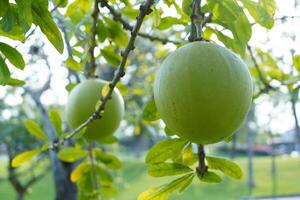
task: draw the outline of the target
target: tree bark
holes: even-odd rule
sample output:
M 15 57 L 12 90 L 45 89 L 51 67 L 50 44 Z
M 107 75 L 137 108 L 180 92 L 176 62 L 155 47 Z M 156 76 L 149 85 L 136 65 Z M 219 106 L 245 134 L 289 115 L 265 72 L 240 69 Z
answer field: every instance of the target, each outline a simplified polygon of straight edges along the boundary
M 292 110 L 295 122 L 295 135 L 296 139 L 295 137 L 296 140 L 295 141 L 296 145 L 295 146 L 297 151 L 300 153 L 300 131 L 298 118 L 296 110 L 296 101 L 295 103 L 292 99 L 291 102 L 292 106 Z
M 255 138 L 255 134 L 253 130 L 249 127 L 249 123 L 252 121 L 254 121 L 254 107 L 253 105 L 249 112 L 249 114 L 247 120 L 247 130 L 248 134 L 247 138 L 248 154 L 248 179 L 247 183 L 248 183 L 249 194 L 250 196 L 252 195 L 252 191 L 255 185 L 254 178 L 253 161 L 253 157 L 254 155 L 253 150 L 253 146 Z
M 74 168 L 74 164 L 70 163 L 66 163 L 59 160 L 59 159 L 54 151 L 50 151 L 50 156 L 52 168 L 52 170 L 55 186 L 55 200 L 76 200 L 77 198 L 77 189 L 76 184 L 72 183 L 70 180 L 70 175 L 72 171 Z M 44 121 L 44 128 L 48 136 L 51 140 L 54 140 L 56 136 L 55 137 L 55 132 L 53 127 L 50 121 L 48 116 L 47 111 L 44 106 L 41 102 L 40 99 L 40 95 L 35 95 L 34 93 L 30 93 L 31 96 L 35 102 L 40 111 L 42 118 L 43 123 Z

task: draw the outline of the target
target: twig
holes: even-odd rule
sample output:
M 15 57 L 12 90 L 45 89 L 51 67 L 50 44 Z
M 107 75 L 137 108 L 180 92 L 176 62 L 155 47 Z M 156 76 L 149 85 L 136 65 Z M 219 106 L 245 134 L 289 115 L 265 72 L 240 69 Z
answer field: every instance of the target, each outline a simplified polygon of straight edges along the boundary
M 67 140 L 71 138 L 90 123 L 97 119 L 101 119 L 102 118 L 102 114 L 108 101 L 110 100 L 114 89 L 116 85 L 125 74 L 125 66 L 130 52 L 135 49 L 134 45 L 138 32 L 141 26 L 146 15 L 150 14 L 152 10 L 150 8 L 154 1 L 155 0 L 147 0 L 145 4 L 140 6 L 140 12 L 137 18 L 137 20 L 136 24 L 132 30 L 130 39 L 124 51 L 121 55 L 122 55 L 122 59 L 120 64 L 118 70 L 113 79 L 109 84 L 109 89 L 105 96 L 101 98 L 102 100 L 100 105 L 94 113 L 84 122 L 70 133 L 70 134 L 63 138 L 55 142 L 54 141 L 52 145 L 50 145 L 49 149 L 53 149 L 64 143 Z
M 93 151 L 93 146 L 92 141 L 89 145 L 88 149 L 89 157 L 91 162 L 91 166 L 92 180 L 94 188 L 96 191 L 97 199 L 99 199 L 99 187 L 97 179 L 97 175 L 95 171 L 95 165 Z
M 201 0 L 194 0 L 191 5 L 192 8 L 192 12 L 190 16 L 191 22 L 191 33 L 189 37 L 189 41 L 193 42 L 194 41 L 201 41 L 202 39 L 202 30 L 204 19 L 204 15 L 201 11 Z
M 123 18 L 122 17 L 122 16 L 119 12 L 118 13 L 114 7 L 108 4 L 107 0 L 100 0 L 101 6 L 101 7 L 105 7 L 109 10 L 111 15 L 112 15 L 114 20 L 119 21 L 123 26 L 123 28 L 129 31 L 131 31 L 133 30 L 133 26 L 132 26 Z M 151 41 L 158 41 L 164 44 L 169 43 L 178 44 L 182 42 L 180 41 L 171 40 L 167 38 L 163 38 L 156 36 L 155 36 L 145 33 L 138 32 L 138 36 L 142 37 L 143 38 L 149 39 Z
M 208 168 L 205 163 L 205 155 L 206 157 L 205 152 L 204 145 L 199 144 L 198 147 L 198 160 L 199 158 L 198 167 L 196 168 L 198 175 L 199 173 L 200 177 L 203 177 L 206 172 L 207 172 Z
M 262 82 L 264 86 L 266 91 L 273 89 L 273 87 L 266 82 L 264 78 L 257 62 L 257 61 L 254 56 L 252 49 L 250 45 L 247 45 L 247 48 L 248 50 L 253 63 L 254 63 L 254 65 L 258 73 L 259 78 L 261 82 Z
M 92 32 L 91 39 L 91 45 L 88 51 L 90 56 L 90 65 L 88 71 L 88 77 L 92 77 L 94 74 L 97 66 L 96 65 L 95 56 L 94 52 L 96 45 L 96 41 L 97 27 L 99 11 L 100 11 L 99 8 L 98 3 L 99 5 L 99 0 L 95 0 L 94 3 L 94 8 L 93 12 L 91 16 L 92 16 L 93 20 L 91 28 L 91 34 Z

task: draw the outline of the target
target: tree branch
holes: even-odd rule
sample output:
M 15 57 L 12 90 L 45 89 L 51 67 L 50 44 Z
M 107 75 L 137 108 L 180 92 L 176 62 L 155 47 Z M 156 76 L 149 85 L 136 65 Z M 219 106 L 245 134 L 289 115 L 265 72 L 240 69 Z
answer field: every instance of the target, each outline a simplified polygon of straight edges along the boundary
M 205 163 L 205 155 L 206 157 L 205 152 L 204 145 L 199 144 L 198 147 L 198 160 L 199 158 L 198 167 L 196 169 L 197 173 L 201 176 L 199 177 L 203 177 L 206 172 L 207 172 L 208 168 Z
M 99 0 L 94 0 L 94 9 L 92 15 L 91 15 L 93 20 L 91 28 L 91 34 L 92 32 L 91 39 L 91 45 L 88 51 L 90 56 L 90 60 L 88 72 L 88 77 L 90 77 L 94 76 L 95 71 L 97 67 L 96 64 L 94 51 L 96 46 L 96 41 L 97 27 L 99 12 L 100 12 L 98 4 L 99 4 Z
M 264 92 L 266 92 L 270 90 L 274 89 L 270 84 L 266 82 L 259 67 L 258 63 L 255 57 L 254 56 L 252 49 L 250 45 L 247 45 L 247 48 L 248 50 L 253 63 L 254 63 L 254 65 L 258 73 L 259 78 L 262 83 L 263 83 L 264 87 Z
M 192 10 L 192 14 L 190 15 L 191 23 L 191 32 L 189 37 L 189 41 L 193 42 L 194 41 L 201 41 L 202 39 L 202 30 L 204 19 L 204 15 L 201 11 L 201 0 L 193 0 L 192 5 L 191 3 Z
M 121 54 L 122 55 L 122 59 L 116 74 L 115 75 L 113 79 L 109 84 L 109 89 L 107 93 L 103 98 L 102 96 L 102 101 L 100 105 L 94 113 L 84 122 L 78 127 L 71 132 L 70 134 L 65 137 L 50 145 L 49 149 L 53 149 L 64 143 L 67 140 L 71 138 L 75 135 L 81 130 L 94 120 L 102 118 L 102 114 L 108 101 L 110 100 L 114 89 L 116 85 L 125 74 L 125 66 L 130 52 L 135 49 L 134 45 L 138 32 L 140 29 L 144 19 L 146 15 L 150 14 L 152 10 L 150 8 L 154 1 L 155 0 L 147 0 L 145 4 L 140 6 L 140 12 L 137 18 L 137 20 L 136 24 L 132 30 L 130 39 L 125 49 Z
M 111 15 L 112 15 L 114 20 L 119 21 L 123 26 L 123 28 L 129 31 L 132 31 L 134 27 L 129 24 L 123 17 L 122 19 L 122 15 L 118 12 L 116 10 L 114 7 L 108 4 L 107 0 L 100 0 L 101 6 L 101 7 L 105 7 L 109 10 Z M 151 41 L 158 41 L 164 44 L 169 43 L 177 44 L 181 43 L 181 41 L 177 41 L 171 40 L 167 38 L 163 38 L 156 36 L 151 35 L 146 33 L 142 33 L 138 32 L 137 35 L 143 38 L 149 39 Z

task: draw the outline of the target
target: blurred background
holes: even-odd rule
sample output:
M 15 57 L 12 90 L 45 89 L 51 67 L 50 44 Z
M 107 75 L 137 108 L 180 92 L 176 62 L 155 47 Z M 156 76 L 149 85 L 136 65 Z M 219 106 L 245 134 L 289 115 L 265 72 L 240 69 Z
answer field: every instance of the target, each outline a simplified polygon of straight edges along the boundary
M 284 196 L 288 199 L 300 199 L 300 130 L 298 121 L 300 113 L 299 96 L 299 75 L 300 67 L 293 57 L 300 53 L 300 0 L 277 0 L 277 9 L 275 17 L 275 25 L 273 29 L 267 30 L 255 24 L 245 60 L 252 74 L 255 85 L 255 95 L 249 115 L 242 128 L 233 136 L 231 141 L 206 146 L 206 152 L 210 155 L 217 155 L 235 160 L 242 167 L 244 174 L 243 180 L 239 181 L 224 177 L 224 181 L 220 184 L 204 184 L 195 179 L 191 187 L 180 196 L 173 195 L 170 199 L 177 200 L 207 199 L 212 200 L 259 198 L 268 198 L 275 199 Z M 0 199 L 7 200 L 19 199 L 36 200 L 50 200 L 55 198 L 55 181 L 60 175 L 46 153 L 29 164 L 17 169 L 10 167 L 9 163 L 17 153 L 40 145 L 41 144 L 28 134 L 23 124 L 24 120 L 28 118 L 33 119 L 43 126 L 44 130 L 51 135 L 52 129 L 46 112 L 50 108 L 58 109 L 64 119 L 64 107 L 67 99 L 68 93 L 78 78 L 84 79 L 84 73 L 79 73 L 75 76 L 70 66 L 65 61 L 70 54 L 67 50 L 62 56 L 48 43 L 38 28 L 24 45 L 0 36 L 0 40 L 16 46 L 25 58 L 27 66 L 25 70 L 21 72 L 17 70 L 13 71 L 14 76 L 27 82 L 24 87 L 16 87 L 0 86 Z M 160 62 L 168 53 L 176 48 L 175 44 L 155 42 L 138 38 L 135 51 L 130 57 L 126 75 L 122 81 L 120 89 L 126 103 L 126 115 L 115 135 L 120 142 L 104 146 L 110 151 L 116 153 L 122 162 L 122 168 L 114 173 L 115 181 L 119 190 L 117 196 L 109 199 L 124 200 L 133 200 L 143 191 L 150 187 L 167 182 L 173 178 L 153 178 L 147 174 L 147 167 L 144 161 L 147 151 L 158 141 L 167 137 L 163 131 L 164 125 L 161 121 L 149 122 L 143 120 L 143 109 L 147 102 L 152 99 L 152 86 L 155 73 Z M 102 79 L 111 80 L 115 70 L 101 57 L 97 62 L 100 67 L 97 73 Z M 160 37 L 168 37 L 172 39 L 185 38 L 185 33 L 177 34 L 182 27 L 175 27 L 171 30 L 160 33 Z M 73 48 L 71 52 L 75 55 L 84 54 L 85 50 L 76 45 L 76 39 L 70 39 L 70 43 Z M 75 31 L 74 26 L 66 20 L 60 27 L 67 27 L 69 31 Z M 58 12 L 53 12 L 54 17 L 59 24 L 62 15 Z M 263 79 L 267 83 L 262 83 L 256 69 L 259 65 Z M 68 37 L 69 33 L 62 28 L 64 36 Z M 86 36 L 78 33 L 77 38 Z M 218 43 L 217 37 L 210 38 Z M 65 163 L 65 168 L 72 167 Z

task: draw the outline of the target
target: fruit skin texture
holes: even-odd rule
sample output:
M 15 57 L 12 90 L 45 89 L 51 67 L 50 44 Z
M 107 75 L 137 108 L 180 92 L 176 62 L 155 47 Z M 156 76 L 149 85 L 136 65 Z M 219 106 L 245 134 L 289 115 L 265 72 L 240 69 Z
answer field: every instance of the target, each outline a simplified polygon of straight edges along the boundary
M 98 79 L 91 79 L 83 82 L 77 85 L 71 92 L 68 98 L 66 109 L 66 117 L 67 121 L 71 128 L 76 128 L 89 118 L 95 111 L 96 104 L 100 97 L 102 89 L 106 82 Z M 103 115 L 102 119 L 97 119 L 89 124 L 84 135 L 84 137 L 90 140 L 100 140 L 104 138 L 113 134 L 119 126 L 124 114 L 124 102 L 122 97 L 120 93 L 117 88 L 115 88 L 112 95 L 112 99 L 107 102 Z
M 154 96 L 157 108 L 162 119 L 169 128 L 174 131 L 182 138 L 189 140 L 198 144 L 209 144 L 218 142 L 234 133 L 242 124 L 250 107 L 252 99 L 252 83 L 250 74 L 244 62 L 236 55 L 226 48 L 211 43 L 198 41 L 182 46 L 170 54 L 163 62 L 156 76 L 154 86 Z

